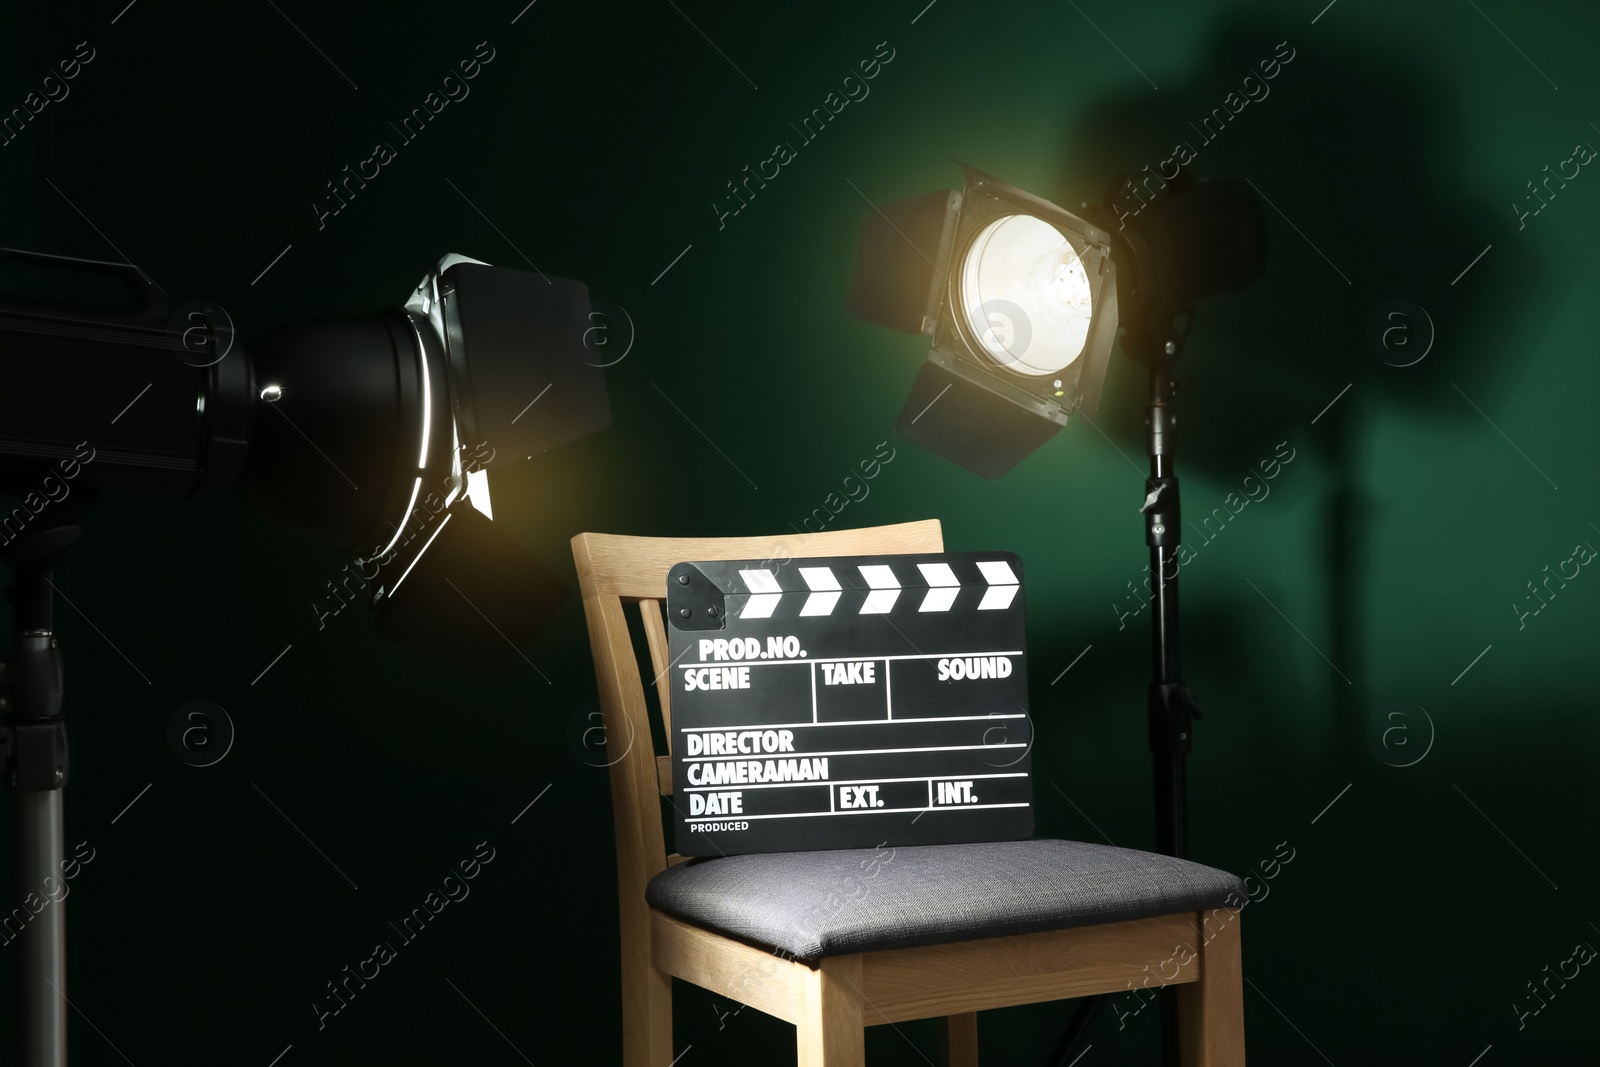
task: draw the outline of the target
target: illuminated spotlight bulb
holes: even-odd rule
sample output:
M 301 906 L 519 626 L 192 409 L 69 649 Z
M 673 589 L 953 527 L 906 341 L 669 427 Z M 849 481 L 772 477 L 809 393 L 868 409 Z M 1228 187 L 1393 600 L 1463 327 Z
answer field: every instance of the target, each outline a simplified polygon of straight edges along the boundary
M 282 395 L 282 390 L 280 386 L 276 385 L 268 385 L 262 389 L 259 395 L 261 400 L 271 403 L 279 400 Z
M 976 235 L 962 263 L 957 296 L 967 329 L 977 346 L 995 363 L 1013 372 L 1041 377 L 1062 371 L 1082 354 L 1092 323 L 1093 293 L 1085 267 L 1075 247 L 1055 226 L 1035 216 L 1015 213 L 992 220 Z

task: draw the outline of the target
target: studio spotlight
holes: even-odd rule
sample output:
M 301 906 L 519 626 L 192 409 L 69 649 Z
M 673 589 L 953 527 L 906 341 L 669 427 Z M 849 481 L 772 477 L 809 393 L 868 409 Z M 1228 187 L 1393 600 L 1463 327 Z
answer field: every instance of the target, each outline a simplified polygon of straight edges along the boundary
M 62 715 L 63 653 L 56 631 L 54 572 L 80 534 L 90 504 L 100 492 L 180 498 L 231 486 L 282 525 L 351 552 L 383 632 L 414 646 L 494 671 L 508 666 L 566 596 L 567 585 L 490 520 L 488 471 L 605 427 L 610 413 L 599 363 L 587 346 L 593 314 L 585 285 L 446 255 L 400 306 L 361 317 L 301 323 L 269 331 L 248 354 L 234 343 L 233 324 L 221 307 L 198 303 L 171 310 L 164 294 L 135 267 L 0 249 L 0 416 L 0 491 L 22 502 L 0 518 L 0 554 L 13 569 L 14 650 L 0 657 L 1 767 L 13 794 L 15 876 L 20 895 L 55 883 L 64 867 L 62 790 L 69 778 L 67 735 Z M 66 1065 L 65 909 L 58 903 L 32 918 L 18 948 L 17 1062 L 46 1067 Z
M 507 668 L 566 596 L 566 585 L 490 521 L 489 471 L 591 433 L 610 423 L 603 376 L 585 345 L 592 328 L 590 298 L 583 283 L 497 267 L 457 255 L 446 255 L 400 306 L 360 317 L 301 322 L 270 330 L 246 352 L 235 343 L 232 322 L 213 304 L 169 308 L 164 294 L 130 266 L 6 251 L 6 261 L 35 268 L 68 292 L 97 295 L 92 304 L 0 297 L 0 491 L 22 497 L 22 505 L 0 516 L 0 552 L 73 510 L 50 507 L 53 484 L 84 498 L 102 492 L 179 497 L 230 486 L 282 526 L 351 552 L 382 631 L 410 644 L 493 670 Z M 427 573 L 445 556 L 457 560 L 440 579 Z M 480 515 L 466 517 L 460 502 L 467 500 Z
M 1157 847 L 1169 856 L 1188 857 L 1187 758 L 1200 709 L 1181 671 L 1178 610 L 1178 553 L 1183 526 L 1174 460 L 1177 423 L 1172 369 L 1190 335 L 1196 304 L 1251 283 L 1265 273 L 1265 220 L 1253 192 L 1242 182 L 1192 180 L 1185 171 L 1146 198 L 1126 176 L 1114 179 L 1104 205 L 1085 204 L 1082 218 L 969 167 L 963 191 L 930 193 L 867 213 L 849 305 L 856 317 L 905 332 L 928 334 L 933 342 L 898 422 L 900 434 L 982 476 L 997 478 L 1055 434 L 1074 410 L 1093 419 L 1120 317 L 1122 350 L 1149 372 L 1149 399 L 1144 420 L 1150 473 L 1143 486 L 1142 517 L 1149 551 L 1153 671 L 1147 694 L 1148 737 L 1152 757 Z M 1103 997 L 1088 997 L 1050 1058 L 1053 1065 L 1067 1064 Z M 1163 1025 L 1168 1062 L 1177 1062 L 1176 1016 L 1168 996 Z
M 1253 193 L 1242 182 L 1190 180 L 1183 174 L 1147 204 L 1125 178 L 1114 181 L 1106 206 L 1086 204 L 1081 217 L 969 166 L 962 191 L 936 191 L 867 212 L 848 305 L 855 317 L 907 333 L 928 335 L 933 341 L 896 426 L 904 437 L 984 477 L 999 478 L 1060 430 L 1073 411 L 1094 419 L 1119 325 L 1124 326 L 1123 351 L 1146 365 L 1170 365 L 1185 337 L 1172 326 L 1202 300 L 1246 286 L 1262 274 L 1265 262 L 1265 223 Z
M 591 301 L 583 283 L 492 266 L 449 254 L 417 286 L 403 308 L 351 319 L 299 323 L 269 332 L 252 349 L 253 426 L 250 452 L 237 481 L 241 494 L 284 524 L 356 553 L 355 567 L 365 582 L 379 631 L 404 643 L 494 672 L 516 664 L 524 647 L 566 598 L 567 585 L 493 523 L 488 472 L 599 430 L 610 422 L 603 375 L 585 346 L 591 331 Z
M 1146 198 L 1124 175 L 1113 180 L 1104 205 L 1085 204 L 1082 218 L 968 166 L 964 190 L 929 193 L 867 212 L 849 305 L 856 317 L 905 332 L 930 335 L 933 342 L 898 422 L 903 436 L 981 475 L 998 478 L 1055 433 L 1073 410 L 1093 419 L 1120 318 L 1122 351 L 1148 369 L 1150 392 L 1145 421 L 1150 470 L 1142 508 L 1151 568 L 1154 676 L 1150 692 L 1150 739 L 1156 766 L 1157 831 L 1160 850 L 1179 857 L 1187 855 L 1186 756 L 1198 707 L 1182 680 L 1178 654 L 1177 561 L 1182 525 L 1173 461 L 1176 442 L 1175 383 L 1170 373 L 1189 336 L 1198 302 L 1247 286 L 1265 272 L 1265 221 L 1253 191 L 1242 182 L 1193 180 L 1185 171 Z
M 929 335 L 933 342 L 896 426 L 903 436 L 985 477 L 997 479 L 1059 430 L 1074 409 L 1094 415 L 1116 331 L 1118 295 L 1110 234 L 1093 223 L 969 166 L 964 190 L 936 192 L 887 205 L 866 215 L 849 308 L 857 317 L 908 333 Z

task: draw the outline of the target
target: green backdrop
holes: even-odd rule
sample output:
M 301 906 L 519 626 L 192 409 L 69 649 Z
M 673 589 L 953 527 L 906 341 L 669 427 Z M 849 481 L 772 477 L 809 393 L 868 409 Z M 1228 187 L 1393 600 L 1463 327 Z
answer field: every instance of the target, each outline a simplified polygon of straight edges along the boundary
M 1197 521 L 1255 467 L 1291 453 L 1268 494 L 1233 514 L 1183 570 L 1185 674 L 1205 706 L 1191 763 L 1194 858 L 1258 878 L 1245 913 L 1246 1016 L 1253 1064 L 1576 1064 L 1597 1062 L 1589 1024 L 1600 976 L 1587 973 L 1539 987 L 1581 944 L 1600 946 L 1593 788 L 1600 577 L 1530 587 L 1600 540 L 1594 440 L 1597 180 L 1572 159 L 1575 145 L 1599 142 L 1594 11 L 1573 2 L 228 4 L 111 0 L 0 11 L 0 109 L 21 105 L 86 41 L 94 56 L 0 152 L 0 243 L 141 265 L 177 301 L 205 297 L 226 307 L 245 336 L 306 316 L 395 304 L 444 251 L 583 280 L 635 330 L 628 356 L 608 371 L 612 427 L 495 480 L 496 520 L 570 576 L 568 537 L 581 530 L 687 535 L 789 532 L 885 442 L 896 451 L 834 527 L 940 517 L 949 548 L 1018 551 L 1027 571 L 1039 833 L 1148 848 L 1153 843 L 1144 692 L 1149 613 L 1125 616 L 1146 562 L 1138 510 L 1144 378 L 1119 357 L 1112 364 L 1097 429 L 1081 419 L 997 482 L 985 482 L 895 437 L 893 427 L 926 343 L 852 320 L 843 310 L 860 222 L 872 204 L 959 182 L 959 158 L 1070 208 L 1100 198 L 1110 175 L 1153 167 L 1186 141 L 1199 174 L 1249 178 L 1267 202 L 1272 261 L 1265 281 L 1207 305 L 1182 367 L 1181 475 Z M 269 526 L 234 499 L 105 500 L 62 580 L 74 781 L 68 792 L 69 842 L 94 851 L 70 886 L 72 1041 L 78 1064 L 612 1063 L 620 1058 L 614 861 L 606 774 L 583 746 L 596 687 L 576 597 L 505 678 L 485 680 L 382 643 L 355 607 L 322 621 L 311 607 L 344 560 Z M 676 999 L 680 1064 L 792 1062 L 792 1030 L 684 988 Z M 320 1030 L 312 1002 L 486 841 L 471 896 L 452 905 Z M 476 53 L 494 57 L 339 213 L 321 216 L 326 186 Z M 735 216 L 726 189 L 875 52 L 892 57 L 851 103 Z M 1043 1063 L 1071 1006 L 1037 1006 L 984 1016 L 982 1050 L 993 1064 Z M 238 726 L 227 759 L 206 769 L 179 763 L 165 740 L 168 715 L 191 698 L 220 703 Z M 1156 1062 L 1156 1012 L 1116 998 L 1098 1018 L 1082 1064 Z M 875 1064 L 937 1059 L 931 1024 L 874 1029 L 867 1037 Z M 1421 309 L 1394 321 L 1385 347 L 1368 342 L 1373 316 L 1391 300 Z M 1217 107 L 1229 122 L 1208 140 L 1195 127 Z M 1580 166 L 1533 201 L 1528 183 Z M 1271 81 L 1244 82 L 1276 55 Z

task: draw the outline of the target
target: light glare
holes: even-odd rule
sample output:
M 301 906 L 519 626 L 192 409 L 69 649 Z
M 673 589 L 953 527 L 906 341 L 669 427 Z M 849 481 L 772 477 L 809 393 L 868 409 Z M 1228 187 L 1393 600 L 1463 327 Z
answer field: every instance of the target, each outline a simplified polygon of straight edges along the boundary
M 1072 243 L 1054 226 L 1035 216 L 1018 214 L 999 217 L 985 226 L 971 243 L 960 268 L 958 299 L 967 328 L 982 351 L 1003 368 L 1031 376 L 1041 376 L 1059 372 L 1081 356 L 1092 323 L 1093 292 L 1083 263 Z

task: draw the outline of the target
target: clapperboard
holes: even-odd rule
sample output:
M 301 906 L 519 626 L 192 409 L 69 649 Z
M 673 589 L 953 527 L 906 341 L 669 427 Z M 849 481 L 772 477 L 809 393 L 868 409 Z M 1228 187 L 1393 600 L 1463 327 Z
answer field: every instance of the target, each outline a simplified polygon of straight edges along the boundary
M 669 650 L 671 659 L 674 798 L 677 852 L 693 856 L 1026 838 L 1033 826 L 1021 561 L 1012 553 L 989 552 L 678 563 L 668 575 Z

